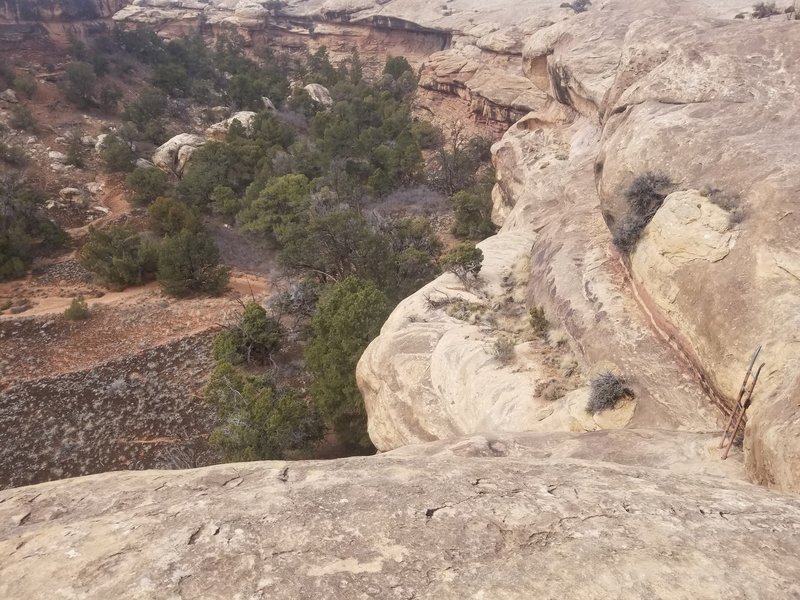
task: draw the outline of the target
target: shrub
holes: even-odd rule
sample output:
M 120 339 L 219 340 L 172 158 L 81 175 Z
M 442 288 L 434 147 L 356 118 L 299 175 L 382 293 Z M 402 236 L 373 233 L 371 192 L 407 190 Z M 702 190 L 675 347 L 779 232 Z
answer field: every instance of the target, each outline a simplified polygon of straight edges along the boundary
M 175 234 L 164 239 L 159 248 L 157 278 L 165 293 L 173 296 L 182 297 L 198 293 L 207 293 L 213 295 L 220 295 L 227 286 L 229 274 L 227 268 L 220 263 L 219 251 L 216 245 L 207 233 L 201 230 L 193 231 L 186 228 Z
M 633 251 L 644 230 L 662 204 L 669 192 L 669 188 L 672 184 L 671 180 L 663 174 L 652 172 L 647 172 L 635 178 L 625 194 L 628 207 L 627 213 L 624 218 L 620 220 L 613 233 L 614 243 L 620 251 L 627 255 Z
M 104 140 L 100 152 L 100 158 L 103 164 L 105 171 L 109 173 L 120 172 L 129 172 L 134 168 L 133 161 L 135 157 L 133 152 L 129 144 L 115 135 L 109 134 Z
M 96 77 L 94 69 L 90 64 L 83 62 L 74 62 L 67 65 L 65 73 L 66 77 L 64 92 L 68 100 L 80 107 L 86 107 L 92 105 L 92 98 L 96 81 Z
M 217 367 L 204 391 L 205 397 L 216 409 L 223 424 L 213 432 L 209 440 L 214 447 L 221 451 L 225 461 L 272 460 L 303 457 L 314 449 L 324 435 L 324 426 L 315 408 L 300 394 L 291 390 L 279 390 L 266 378 L 244 376 L 228 363 L 222 362 Z
M 241 203 L 233 190 L 229 187 L 219 185 L 214 188 L 210 196 L 212 212 L 231 218 L 235 217 L 241 208 Z
M 69 133 L 67 139 L 66 164 L 81 168 L 85 165 L 84 157 L 85 151 L 82 141 L 80 132 L 76 130 Z
M 164 115 L 167 107 L 167 99 L 164 93 L 157 89 L 153 88 L 146 88 L 139 93 L 137 98 L 134 102 L 125 105 L 125 109 L 123 114 L 124 118 L 133 122 L 140 131 L 144 131 L 148 123 L 158 119 Z
M 138 233 L 129 225 L 112 225 L 103 229 L 90 228 L 88 239 L 79 252 L 79 262 L 83 267 L 97 275 L 104 284 L 114 289 L 123 289 L 131 285 L 137 285 L 152 277 L 154 270 L 152 250 L 149 246 L 143 243 Z
M 501 364 L 505 365 L 510 363 L 513 359 L 515 355 L 515 345 L 512 339 L 504 336 L 496 339 L 492 346 L 492 354 Z
M 37 80 L 31 74 L 23 73 L 16 76 L 14 80 L 14 88 L 30 100 L 34 95 L 38 86 Z
M 595 414 L 602 411 L 615 408 L 619 401 L 626 397 L 634 396 L 632 390 L 626 387 L 624 379 L 606 371 L 596 376 L 591 382 L 591 390 L 589 399 L 586 410 L 591 414 Z
M 9 143 L 3 140 L 0 140 L 0 160 L 12 166 L 22 166 L 27 160 L 27 155 L 24 149 L 20 146 Z
M 72 321 L 84 320 L 88 318 L 89 314 L 88 305 L 81 295 L 72 299 L 70 306 L 66 309 L 63 314 L 66 319 Z
M 36 129 L 36 124 L 32 112 L 26 107 L 18 104 L 12 111 L 9 121 L 10 126 L 14 129 L 32 131 Z
M 383 74 L 390 75 L 396 80 L 400 78 L 405 72 L 413 72 L 411 65 L 404 57 L 400 56 L 396 57 L 389 57 L 386 62 L 383 70 Z
M 442 130 L 427 121 L 420 120 L 414 122 L 411 128 L 411 132 L 414 137 L 421 148 L 425 150 L 435 149 L 442 146 L 444 139 Z
M 172 236 L 185 229 L 195 231 L 202 228 L 202 222 L 197 212 L 186 204 L 173 198 L 159 197 L 151 204 L 148 210 L 148 223 L 149 229 L 159 236 Z
M 146 168 L 137 168 L 128 176 L 126 181 L 128 185 L 134 193 L 133 202 L 139 205 L 147 205 L 151 203 L 166 192 L 169 187 L 168 178 L 166 173 L 157 168 L 151 167 Z
M 532 306 L 529 311 L 531 327 L 536 335 L 542 338 L 546 337 L 549 329 L 549 323 L 545 315 L 544 308 L 540 305 Z
M 119 102 L 123 96 L 122 90 L 114 82 L 109 84 L 104 84 L 100 89 L 98 93 L 98 100 L 102 109 L 108 113 L 112 113 L 116 112 Z
M 450 272 L 456 275 L 466 288 L 470 288 L 470 278 L 477 279 L 479 273 L 482 267 L 483 257 L 483 252 L 473 244 L 464 242 L 452 249 L 441 258 L 440 263 L 443 270 Z
M 581 13 L 587 11 L 589 6 L 592 4 L 590 0 L 575 0 L 571 3 L 567 5 L 571 8 L 577 13 Z
M 228 363 L 232 365 L 236 365 L 244 361 L 241 350 L 241 341 L 239 333 L 236 328 L 226 328 L 215 335 L 212 342 L 212 355 L 215 361 Z
M 212 349 L 215 360 L 228 362 L 235 365 L 244 362 L 250 363 L 258 360 L 262 363 L 266 363 L 274 353 L 279 352 L 283 339 L 283 333 L 279 322 L 254 300 L 246 304 L 238 322 L 235 326 L 224 330 L 215 336 Z
M 188 93 L 190 85 L 189 77 L 185 69 L 180 65 L 175 62 L 156 65 L 153 76 L 153 85 L 171 96 L 184 96 Z
M 753 5 L 752 17 L 756 19 L 761 19 L 780 14 L 775 2 L 765 3 L 767 2 L 761 2 Z
M 453 205 L 455 220 L 452 229 L 453 235 L 460 239 L 482 240 L 496 233 L 496 228 L 491 219 L 492 209 L 492 202 L 490 196 L 478 186 L 475 190 L 462 191 L 455 194 L 451 199 Z
M 747 216 L 746 211 L 740 203 L 740 198 L 734 194 L 730 194 L 712 186 L 705 186 L 700 190 L 700 194 L 708 198 L 710 202 L 728 212 L 729 225 L 733 226 L 742 222 Z
M 316 405 L 342 441 L 355 447 L 367 449 L 372 447 L 367 431 L 367 419 L 363 399 L 356 383 L 355 372 L 356 364 L 367 346 L 378 333 L 391 308 L 388 298 L 371 282 L 352 277 L 328 287 L 323 293 L 312 321 L 312 338 L 305 353 L 306 363 L 313 377 L 311 392 Z
M 473 187 L 476 182 L 476 177 L 482 164 L 489 160 L 491 143 L 488 139 L 478 136 L 467 138 L 461 127 L 457 126 L 449 132 L 449 138 L 446 143 L 440 146 L 434 154 L 429 175 L 432 186 L 450 197 L 460 191 Z
M 246 362 L 250 362 L 256 359 L 266 362 L 276 352 L 280 350 L 283 334 L 279 322 L 273 317 L 267 314 L 266 310 L 254 300 L 245 305 L 239 326 L 242 353 Z
M 63 246 L 69 237 L 56 224 L 44 217 L 40 209 L 43 197 L 25 184 L 22 179 L 12 173 L 4 173 L 0 169 L 0 281 L 17 277 L 24 273 L 28 263 L 36 256 Z

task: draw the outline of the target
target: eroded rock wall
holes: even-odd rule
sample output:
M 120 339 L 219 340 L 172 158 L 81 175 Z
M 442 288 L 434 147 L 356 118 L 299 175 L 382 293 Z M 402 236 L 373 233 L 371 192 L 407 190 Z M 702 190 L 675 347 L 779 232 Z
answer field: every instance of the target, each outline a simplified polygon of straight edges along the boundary
M 671 195 L 649 226 L 631 258 L 631 270 L 636 284 L 647 294 L 649 303 L 674 329 L 677 338 L 716 389 L 730 402 L 737 396 L 748 357 L 759 344 L 765 346 L 761 358 L 766 364 L 750 411 L 746 441 L 749 472 L 760 482 L 800 489 L 800 407 L 791 399 L 796 396 L 795 381 L 800 366 L 796 333 L 800 328 L 800 257 L 798 209 L 800 186 L 793 174 L 800 163 L 797 95 L 800 90 L 800 69 L 793 57 L 800 56 L 800 32 L 795 21 L 751 22 L 690 21 L 673 23 L 667 28 L 654 20 L 643 20 L 632 27 L 626 39 L 626 50 L 606 107 L 608 117 L 601 146 L 598 186 L 607 220 L 612 224 L 624 218 L 626 208 L 620 201 L 632 175 L 651 168 L 669 175 L 676 190 L 694 190 Z
M 766 366 L 750 412 L 745 445 L 749 475 L 757 481 L 788 489 L 800 489 L 800 418 L 796 404 L 797 354 L 794 350 L 798 299 L 794 262 L 797 236 L 792 217 L 798 192 L 791 173 L 797 165 L 797 26 L 794 21 L 735 21 L 735 3 L 642 2 L 606 2 L 589 12 L 536 29 L 523 49 L 524 71 L 541 93 L 536 109 L 513 126 L 493 149 L 497 171 L 494 218 L 504 226 L 497 237 L 484 243 L 487 279 L 497 276 L 495 260 L 519 234 L 530 236 L 528 305 L 543 305 L 555 330 L 564 328 L 585 382 L 600 368 L 621 371 L 637 394 L 636 410 L 626 425 L 707 431 L 716 429 L 735 398 L 751 352 L 764 343 Z M 441 342 L 429 342 L 429 349 L 415 355 L 419 377 L 379 377 L 378 360 L 389 373 L 408 360 L 402 351 L 392 358 L 392 345 L 402 338 L 406 343 L 432 319 L 429 308 L 410 311 L 413 301 L 406 301 L 390 319 L 359 366 L 368 407 L 377 415 L 378 446 L 388 448 L 437 435 L 434 421 L 450 412 L 453 402 L 425 369 L 435 372 Z M 631 257 L 622 256 L 612 245 L 612 232 L 626 215 L 625 192 L 633 179 L 646 171 L 663 171 L 674 183 L 673 190 Z M 486 416 L 503 391 L 490 376 L 476 377 L 470 394 Z M 514 406 L 535 406 L 538 384 L 526 356 L 520 368 L 535 382 L 521 386 Z M 510 422 L 496 415 L 480 422 L 485 429 L 531 428 L 525 417 Z M 410 412 L 420 437 L 415 438 L 401 423 L 393 436 L 387 433 Z M 404 400 L 425 410 L 401 411 L 387 419 Z M 465 359 L 449 367 L 474 372 Z M 502 303 L 502 296 L 488 293 L 487 304 Z M 419 394 L 418 382 L 425 381 L 426 394 Z M 551 408 L 557 414 L 566 395 Z M 402 325 L 398 313 L 414 324 Z M 486 341 L 498 333 L 487 328 Z

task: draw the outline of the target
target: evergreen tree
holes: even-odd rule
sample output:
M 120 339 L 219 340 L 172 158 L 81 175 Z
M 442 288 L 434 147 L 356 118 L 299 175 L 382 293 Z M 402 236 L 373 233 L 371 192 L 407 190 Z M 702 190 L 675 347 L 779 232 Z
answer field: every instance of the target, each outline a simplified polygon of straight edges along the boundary
M 352 277 L 330 286 L 321 296 L 316 314 L 312 320 L 312 339 L 306 351 L 306 364 L 314 378 L 311 388 L 311 394 L 321 413 L 342 441 L 358 448 L 367 449 L 372 447 L 367 432 L 366 410 L 355 380 L 355 367 L 361 355 L 371 340 L 375 338 L 391 309 L 390 301 L 372 282 Z
M 166 238 L 159 247 L 157 278 L 163 289 L 169 295 L 181 297 L 196 293 L 206 293 L 219 296 L 225 289 L 228 282 L 228 270 L 220 262 L 219 252 L 213 240 L 203 231 L 195 231 L 184 229 L 174 235 Z

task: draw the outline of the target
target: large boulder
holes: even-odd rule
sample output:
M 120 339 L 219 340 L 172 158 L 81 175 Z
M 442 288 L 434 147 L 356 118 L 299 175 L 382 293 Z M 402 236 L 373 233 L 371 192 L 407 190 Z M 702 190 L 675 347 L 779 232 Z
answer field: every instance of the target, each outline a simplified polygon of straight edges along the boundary
M 207 128 L 205 134 L 208 138 L 221 140 L 225 138 L 230 127 L 234 121 L 238 121 L 244 128 L 246 132 L 252 132 L 252 123 L 258 113 L 251 111 L 239 111 L 230 117 Z
M 192 153 L 198 148 L 206 143 L 205 138 L 194 134 L 183 133 L 175 136 L 156 149 L 152 158 L 152 163 L 158 168 L 181 175 Z
M 324 107 L 329 107 L 333 105 L 333 101 L 329 91 L 326 87 L 316 83 L 305 85 L 304 89 L 312 100 Z
M 800 594 L 800 500 L 720 475 L 707 453 L 714 440 L 706 436 L 638 431 L 581 435 L 481 436 L 413 448 L 381 456 L 310 462 L 268 462 L 218 466 L 179 472 L 109 473 L 0 492 L 0 597 L 18 600 L 45 598 L 305 598 L 608 598 L 717 599 L 732 593 L 755 599 L 787 598 Z

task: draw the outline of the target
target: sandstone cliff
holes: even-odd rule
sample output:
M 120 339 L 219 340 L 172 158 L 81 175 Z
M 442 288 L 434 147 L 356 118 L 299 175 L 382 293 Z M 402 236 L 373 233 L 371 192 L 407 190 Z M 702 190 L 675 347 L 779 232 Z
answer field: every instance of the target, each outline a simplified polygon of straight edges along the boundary
M 485 319 L 467 331 L 445 303 L 430 304 L 432 289 L 455 293 L 456 281 L 445 275 L 400 305 L 363 357 L 358 373 L 371 418 L 370 429 L 378 448 L 387 449 L 418 441 L 483 430 L 592 429 L 598 425 L 577 414 L 571 395 L 554 402 L 541 395 L 554 375 L 541 367 L 553 358 L 544 352 L 522 353 L 506 368 L 491 359 L 491 341 L 504 334 L 524 343 L 524 312 L 517 312 L 513 325 L 504 316 L 517 300 L 493 284 L 513 270 L 527 268 L 526 278 L 517 277 L 513 287 L 527 286 L 527 305 L 543 305 L 554 329 L 566 331 L 570 352 L 582 370 L 563 386 L 580 387 L 597 369 L 611 367 L 628 377 L 637 397 L 634 414 L 610 425 L 712 431 L 733 402 L 751 351 L 762 342 L 768 367 L 756 393 L 745 436 L 746 463 L 752 479 L 787 489 L 800 489 L 800 415 L 797 405 L 797 300 L 795 207 L 799 191 L 791 174 L 796 163 L 798 67 L 797 21 L 761 22 L 708 18 L 736 12 L 733 4 L 642 2 L 605 2 L 582 14 L 537 30 L 528 38 L 523 51 L 525 74 L 548 99 L 510 128 L 493 150 L 499 179 L 495 191 L 495 219 L 504 225 L 499 234 L 481 245 L 486 255 L 481 302 L 500 324 Z M 625 215 L 624 193 L 634 177 L 648 171 L 664 172 L 673 182 L 674 191 L 645 232 L 629 261 L 611 245 L 611 232 Z M 552 418 L 571 410 L 572 419 Z

